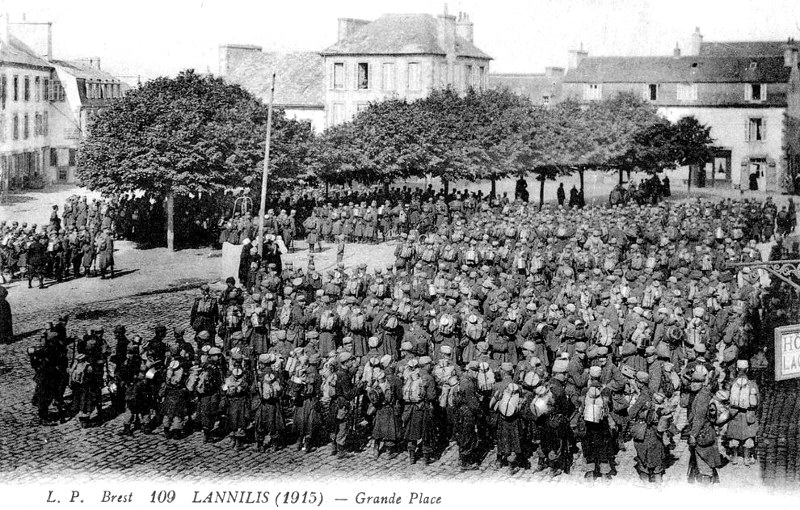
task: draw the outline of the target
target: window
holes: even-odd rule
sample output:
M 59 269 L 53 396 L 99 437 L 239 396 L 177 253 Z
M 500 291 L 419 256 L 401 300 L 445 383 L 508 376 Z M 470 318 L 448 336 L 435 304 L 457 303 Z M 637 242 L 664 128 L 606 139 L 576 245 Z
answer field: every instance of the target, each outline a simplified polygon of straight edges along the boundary
M 465 74 L 464 89 L 468 89 L 473 87 L 473 65 L 465 65 Z
M 34 118 L 34 137 L 38 137 L 41 133 L 41 116 L 39 113 L 35 113 Z
M 677 84 L 677 99 L 683 101 L 690 101 L 697 100 L 697 84 Z
M 357 104 L 357 113 L 360 113 L 368 108 L 369 104 L 370 103 L 362 102 Z
M 30 77 L 25 75 L 24 80 L 24 101 L 30 101 Z
M 486 80 L 485 67 L 480 65 L 479 70 L 479 88 L 481 91 L 485 90 L 486 86 Z
M 17 114 L 14 114 L 12 121 L 12 133 L 14 141 L 19 139 L 19 118 Z
M 50 166 L 54 166 L 52 167 L 58 166 L 58 150 L 55 148 L 51 148 L 50 151 Z
M 369 63 L 358 63 L 357 66 L 357 88 L 361 90 L 365 90 L 370 88 L 369 83 Z
M 545 106 L 550 104 L 550 96 L 545 95 L 542 99 L 542 104 L 545 105 Z
M 766 101 L 766 85 L 758 83 L 753 83 L 751 84 L 745 84 L 745 90 L 746 100 L 751 101 Z
M 446 88 L 449 82 L 448 77 L 448 65 L 445 63 L 441 63 L 439 67 L 440 68 L 439 79 L 439 83 L 441 88 Z
M 382 86 L 384 91 L 391 91 L 395 90 L 396 86 L 395 77 L 395 63 L 384 63 L 382 67 Z
M 47 111 L 46 110 L 43 114 L 42 125 L 42 132 L 43 136 L 48 136 L 49 134 L 49 115 Z
M 764 141 L 765 137 L 765 123 L 763 118 L 749 118 L 747 123 L 746 140 L 751 142 L 758 141 Z
M 408 82 L 407 89 L 412 91 L 416 91 L 420 90 L 420 78 L 419 63 L 408 63 Z
M 7 78 L 4 74 L 0 78 L 0 109 L 6 109 L 7 89 Z
M 345 72 L 344 63 L 333 63 L 333 89 L 345 89 Z
M 5 115 L 0 115 L 0 142 L 2 142 L 6 140 L 6 119 Z
M 648 87 L 648 97 L 650 101 L 657 101 L 658 99 L 658 91 L 659 87 L 658 84 L 649 84 Z
M 334 103 L 333 108 L 333 124 L 336 125 L 342 124 L 344 121 L 344 104 L 340 103 Z
M 30 135 L 29 117 L 28 113 L 24 115 L 23 128 L 23 139 L 28 139 Z
M 68 167 L 59 167 L 58 170 L 57 177 L 59 181 L 66 181 L 68 177 Z
M 76 149 L 69 149 L 69 166 L 75 166 L 76 164 Z
M 18 75 L 14 75 L 13 78 L 13 100 L 18 102 L 19 98 L 19 79 Z
M 600 100 L 602 96 L 601 89 L 601 84 L 585 84 L 584 89 L 584 100 Z

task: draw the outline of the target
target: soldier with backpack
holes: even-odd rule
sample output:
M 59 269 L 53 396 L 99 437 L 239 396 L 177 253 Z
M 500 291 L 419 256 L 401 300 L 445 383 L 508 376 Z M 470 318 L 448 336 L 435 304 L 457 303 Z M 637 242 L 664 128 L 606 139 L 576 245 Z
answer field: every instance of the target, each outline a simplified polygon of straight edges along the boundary
M 748 374 L 749 364 L 747 360 L 737 360 L 736 365 L 736 378 L 732 381 L 729 391 L 729 398 L 732 415 L 732 419 L 728 425 L 726 434 L 732 454 L 731 463 L 736 465 L 741 454 L 745 466 L 749 466 L 755 462 L 753 455 L 758 429 L 757 411 L 759 404 L 759 391 L 757 383 L 749 379 Z

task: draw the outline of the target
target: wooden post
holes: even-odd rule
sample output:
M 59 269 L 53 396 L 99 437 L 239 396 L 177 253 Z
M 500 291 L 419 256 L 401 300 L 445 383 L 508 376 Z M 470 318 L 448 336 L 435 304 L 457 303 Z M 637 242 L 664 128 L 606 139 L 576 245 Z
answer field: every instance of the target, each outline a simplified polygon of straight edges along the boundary
M 490 196 L 493 200 L 496 196 L 496 179 L 494 174 L 493 173 L 490 179 L 491 185 L 491 189 Z
M 544 202 L 545 184 L 545 179 L 543 175 L 539 175 L 540 181 L 540 195 L 539 210 L 541 211 L 543 207 Z
M 264 230 L 264 219 L 266 208 L 266 196 L 269 171 L 270 140 L 271 136 L 271 129 L 272 111 L 274 98 L 275 80 L 275 73 L 273 70 L 270 97 L 268 105 L 268 112 L 265 154 L 260 200 L 259 219 L 259 228 L 258 251 L 259 256 L 263 256 Z
M 584 171 L 583 167 L 579 167 L 578 171 L 579 173 L 580 185 L 580 189 L 583 194 L 584 190 Z
M 167 247 L 169 251 L 174 251 L 174 194 L 171 190 L 167 193 L 166 202 L 167 226 Z

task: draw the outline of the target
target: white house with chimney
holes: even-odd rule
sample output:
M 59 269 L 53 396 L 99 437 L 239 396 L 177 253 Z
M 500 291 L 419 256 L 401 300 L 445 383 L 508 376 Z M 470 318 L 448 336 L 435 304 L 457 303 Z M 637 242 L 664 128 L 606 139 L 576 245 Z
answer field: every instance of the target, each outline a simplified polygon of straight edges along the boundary
M 457 17 L 446 13 L 436 16 L 425 14 L 386 14 L 373 21 L 346 18 L 338 19 L 338 42 L 319 53 L 323 56 L 326 127 L 336 125 L 351 119 L 371 102 L 393 97 L 415 100 L 427 96 L 432 90 L 450 87 L 462 92 L 472 88 L 484 90 L 487 86 L 491 57 L 473 44 L 473 24 L 465 13 L 460 13 Z

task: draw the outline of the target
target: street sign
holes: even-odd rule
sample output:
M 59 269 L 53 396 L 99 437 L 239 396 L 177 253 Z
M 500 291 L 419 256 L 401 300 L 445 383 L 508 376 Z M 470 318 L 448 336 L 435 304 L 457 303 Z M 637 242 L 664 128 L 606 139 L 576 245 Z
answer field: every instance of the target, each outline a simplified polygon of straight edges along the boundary
M 800 325 L 793 325 L 775 328 L 775 380 L 778 381 L 800 377 Z

